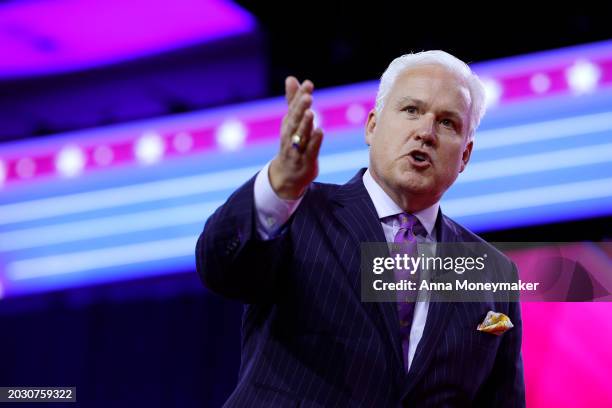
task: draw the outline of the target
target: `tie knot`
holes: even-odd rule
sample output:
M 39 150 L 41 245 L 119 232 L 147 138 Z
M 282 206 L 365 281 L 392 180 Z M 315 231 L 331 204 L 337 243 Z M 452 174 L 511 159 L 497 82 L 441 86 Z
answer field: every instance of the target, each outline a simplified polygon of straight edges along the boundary
M 413 227 L 418 221 L 417 217 L 412 214 L 406 213 L 402 213 L 398 215 L 398 219 L 400 224 L 400 228 L 410 229 L 414 228 Z
M 417 217 L 412 214 L 406 213 L 402 213 L 397 216 L 400 226 L 400 228 L 395 238 L 395 242 L 399 242 L 414 241 L 416 236 L 426 236 L 426 232 L 425 229 Z

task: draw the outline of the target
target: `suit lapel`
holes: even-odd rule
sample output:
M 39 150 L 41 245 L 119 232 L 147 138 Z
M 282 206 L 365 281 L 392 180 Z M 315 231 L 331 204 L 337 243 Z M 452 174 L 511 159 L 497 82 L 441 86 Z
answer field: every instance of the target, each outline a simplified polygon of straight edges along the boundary
M 363 174 L 366 169 L 362 169 L 346 184 L 341 186 L 332 198 L 336 205 L 332 213 L 348 232 L 351 257 L 349 263 L 345 264 L 348 277 L 357 295 L 361 298 L 361 275 L 360 271 L 361 253 L 361 243 L 368 242 L 386 243 L 386 239 L 374 205 L 362 181 Z M 395 303 L 387 302 L 375 302 L 371 303 L 363 302 L 363 307 L 371 312 L 375 324 L 379 325 L 382 319 L 381 328 L 386 335 L 387 339 L 392 346 L 398 373 L 402 371 L 403 363 L 401 347 L 399 336 L 399 322 Z M 389 256 L 387 251 L 380 256 Z M 402 380 L 398 377 L 398 385 Z
M 418 382 L 426 371 L 437 348 L 442 335 L 454 313 L 456 307 L 454 303 L 438 302 L 434 293 L 430 301 L 425 329 L 416 351 L 411 367 L 407 375 L 403 375 L 403 366 L 402 349 L 399 334 L 399 323 L 395 302 L 385 302 L 363 303 L 364 307 L 372 312 L 374 316 L 382 318 L 382 329 L 387 334 L 387 339 L 392 346 L 396 364 L 399 374 L 397 384 L 401 386 L 402 400 Z M 361 296 L 360 262 L 361 258 L 360 247 L 362 242 L 387 242 L 384 234 L 375 207 L 362 181 L 363 174 L 366 169 L 362 169 L 347 184 L 340 186 L 332 199 L 337 204 L 333 210 L 333 215 L 342 225 L 348 233 L 350 249 L 350 261 L 345 264 L 348 278 L 357 295 Z M 445 243 L 457 242 L 460 238 L 459 233 L 451 222 L 439 211 L 436 223 L 438 242 Z M 439 250 L 437 256 L 445 256 Z

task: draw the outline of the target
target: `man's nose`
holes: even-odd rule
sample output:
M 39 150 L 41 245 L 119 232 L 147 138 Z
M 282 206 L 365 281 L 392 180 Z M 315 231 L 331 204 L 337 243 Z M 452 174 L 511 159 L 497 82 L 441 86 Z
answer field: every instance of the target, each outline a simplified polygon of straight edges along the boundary
M 416 138 L 423 141 L 426 145 L 434 145 L 436 137 L 435 130 L 435 118 L 431 115 L 422 115 L 419 122 L 419 126 L 416 131 Z

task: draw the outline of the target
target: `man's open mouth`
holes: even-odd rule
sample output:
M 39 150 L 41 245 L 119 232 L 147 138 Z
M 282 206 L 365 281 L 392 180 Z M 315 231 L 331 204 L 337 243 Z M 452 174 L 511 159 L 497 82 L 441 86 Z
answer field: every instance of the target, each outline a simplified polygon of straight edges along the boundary
M 419 150 L 412 150 L 408 155 L 411 159 L 411 161 L 415 166 L 420 167 L 427 167 L 432 164 L 431 157 L 426 152 Z
M 418 152 L 412 152 L 411 155 L 416 161 L 420 162 L 429 161 L 429 156 L 425 154 Z

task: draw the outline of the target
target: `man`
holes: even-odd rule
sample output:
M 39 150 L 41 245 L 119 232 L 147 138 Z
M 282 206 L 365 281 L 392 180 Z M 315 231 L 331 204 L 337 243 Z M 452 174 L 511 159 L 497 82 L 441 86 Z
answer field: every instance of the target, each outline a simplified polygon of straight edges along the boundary
M 524 406 L 523 370 L 520 352 L 522 329 L 519 303 L 504 302 L 456 303 L 426 301 L 401 304 L 362 301 L 360 297 L 360 243 L 365 242 L 394 242 L 407 231 L 422 242 L 485 242 L 446 216 L 439 210 L 439 200 L 468 164 L 473 146 L 473 135 L 484 113 L 484 87 L 466 64 L 443 51 L 431 51 L 397 57 L 382 76 L 375 108 L 369 114 L 365 130 L 371 165 L 342 186 L 313 182 L 318 172 L 317 157 L 324 133 L 313 125 L 312 101 L 313 83 L 289 77 L 286 82 L 286 94 L 289 107 L 281 129 L 281 147 L 276 157 L 260 172 L 239 189 L 209 219 L 196 247 L 197 267 L 205 285 L 214 292 L 246 302 L 243 319 L 242 360 L 238 384 L 225 406 L 384 407 L 407 406 Z M 500 337 L 475 330 L 490 309 L 507 315 L 515 326 Z M 495 251 L 494 263 L 509 279 L 516 278 L 516 268 L 505 256 Z

